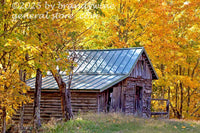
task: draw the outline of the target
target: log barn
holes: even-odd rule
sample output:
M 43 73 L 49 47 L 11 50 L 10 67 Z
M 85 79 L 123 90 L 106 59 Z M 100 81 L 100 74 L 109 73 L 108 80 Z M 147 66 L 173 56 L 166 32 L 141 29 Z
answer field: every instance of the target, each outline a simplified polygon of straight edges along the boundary
M 77 65 L 74 72 L 71 89 L 71 97 L 72 109 L 74 113 L 81 112 L 123 112 L 126 114 L 131 114 L 144 117 L 150 117 L 151 113 L 150 107 L 151 105 L 152 81 L 158 79 L 157 75 L 145 50 L 143 47 L 136 47 L 134 48 L 115 49 L 95 50 L 80 50 L 76 51 L 77 57 L 75 61 Z M 48 75 L 42 78 L 42 84 L 41 109 L 41 120 L 47 120 L 52 117 L 61 118 L 62 116 L 61 106 L 60 95 L 57 84 L 52 75 Z M 29 122 L 32 118 L 33 107 L 33 103 L 28 103 L 30 104 L 25 105 L 25 122 Z M 31 87 L 31 90 L 27 93 L 33 97 L 35 84 L 35 78 L 27 80 L 27 85 Z M 62 77 L 67 84 L 68 77 L 63 71 Z M 19 121 L 19 111 L 13 118 L 13 120 Z

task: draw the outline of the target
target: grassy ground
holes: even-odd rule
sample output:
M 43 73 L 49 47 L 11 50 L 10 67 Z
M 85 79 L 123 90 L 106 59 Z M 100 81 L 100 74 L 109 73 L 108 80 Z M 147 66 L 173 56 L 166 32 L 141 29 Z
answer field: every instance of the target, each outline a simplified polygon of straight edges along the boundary
M 65 123 L 61 122 L 57 122 L 54 120 L 51 121 L 47 124 L 43 126 L 44 130 L 42 130 L 46 133 L 200 133 L 200 122 L 187 121 L 183 121 L 165 120 L 164 119 L 160 120 L 148 119 L 136 118 L 132 116 L 130 116 L 119 114 L 89 114 L 85 115 L 81 115 L 77 116 L 72 120 Z

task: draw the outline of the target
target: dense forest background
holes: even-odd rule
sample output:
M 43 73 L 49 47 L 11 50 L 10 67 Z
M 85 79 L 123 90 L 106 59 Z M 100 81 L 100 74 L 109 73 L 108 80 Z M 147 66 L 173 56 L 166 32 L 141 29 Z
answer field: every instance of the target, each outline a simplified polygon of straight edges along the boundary
M 36 75 L 39 70 L 44 77 L 49 69 L 55 76 L 57 73 L 56 66 L 70 73 L 71 64 L 73 60 L 69 59 L 66 51 L 78 49 L 102 49 L 117 48 L 140 47 L 145 47 L 146 50 L 159 77 L 159 80 L 153 82 L 153 98 L 164 98 L 170 100 L 170 117 L 179 118 L 200 119 L 200 24 L 200 0 L 84 0 L 72 0 L 66 1 L 62 0 L 58 1 L 49 0 L 45 1 L 5 0 L 1 0 L 0 5 L 0 114 L 5 116 L 7 123 L 19 106 L 31 101 L 25 94 L 29 88 L 25 83 L 25 80 Z M 159 110 L 163 103 L 153 103 L 151 108 Z

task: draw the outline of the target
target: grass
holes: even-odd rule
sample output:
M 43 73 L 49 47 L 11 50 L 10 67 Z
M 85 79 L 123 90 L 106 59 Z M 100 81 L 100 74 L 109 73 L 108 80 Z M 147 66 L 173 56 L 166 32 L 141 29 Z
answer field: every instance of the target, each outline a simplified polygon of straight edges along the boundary
M 120 114 L 90 114 L 75 116 L 77 117 L 72 120 L 67 122 L 58 122 L 55 120 L 53 120 L 43 126 L 43 132 L 46 133 L 98 133 L 200 133 L 200 122 L 188 121 L 167 120 L 161 119 L 161 120 L 137 118 L 132 116 Z

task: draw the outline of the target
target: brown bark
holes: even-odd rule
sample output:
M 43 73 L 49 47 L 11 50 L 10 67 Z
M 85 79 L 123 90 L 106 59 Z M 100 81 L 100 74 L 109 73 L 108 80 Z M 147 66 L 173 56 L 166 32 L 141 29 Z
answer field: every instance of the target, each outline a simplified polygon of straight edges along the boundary
M 34 97 L 34 101 L 33 116 L 33 130 L 34 132 L 38 132 L 38 130 L 41 126 L 40 115 L 40 105 L 41 95 L 42 79 L 42 73 L 39 68 L 37 69 L 36 78 L 35 88 Z
M 193 79 L 195 72 L 195 71 L 199 65 L 200 59 L 199 57 L 197 60 L 197 62 L 194 68 L 193 69 L 191 76 Z
M 178 85 L 176 84 L 175 99 L 176 103 L 175 101 L 176 104 L 175 105 L 176 110 L 178 107 Z
M 179 110 L 180 114 L 179 119 L 183 118 L 182 117 L 183 103 L 183 85 L 181 81 L 180 84 L 180 92 L 181 90 L 180 95 L 180 106 Z M 181 65 L 179 65 L 179 75 L 182 75 L 183 74 Z
M 171 108 L 174 113 L 174 114 L 178 119 L 180 116 L 180 114 L 178 110 L 174 108 L 172 104 L 171 103 L 170 101 L 169 104 Z
M 178 83 L 175 83 L 175 108 L 178 109 L 178 92 L 179 88 L 178 87 Z M 176 64 L 177 69 L 176 70 L 176 75 L 178 75 L 178 66 Z
M 168 114 L 168 118 L 170 118 L 169 105 L 171 94 L 170 95 L 171 91 L 171 89 L 172 88 L 168 87 L 168 101 L 167 104 L 168 104 L 167 108 L 168 106 L 167 110 Z
M 183 86 L 181 81 L 178 85 L 177 83 L 176 90 L 176 104 L 177 118 L 181 119 L 182 117 L 183 103 Z M 176 74 L 178 75 L 182 75 L 183 71 L 182 73 L 182 69 L 181 65 L 177 65 L 177 70 L 178 70 Z M 179 101 L 178 98 L 178 90 L 180 86 L 180 104 L 177 102 Z
M 181 93 L 181 97 L 180 101 L 181 99 L 180 104 L 180 117 L 178 118 L 182 118 L 182 114 L 183 110 L 182 112 L 183 108 L 183 87 L 182 83 L 180 83 Z
M 72 117 L 73 119 L 73 114 L 71 106 L 71 99 L 70 86 L 71 82 L 69 78 L 68 89 L 66 88 L 66 84 L 63 80 L 61 76 L 62 75 L 57 74 L 53 74 L 54 77 L 59 87 L 60 92 L 61 96 L 61 100 L 62 110 L 63 117 L 66 121 L 71 119 Z
M 71 65 L 69 69 L 70 69 L 68 81 L 68 88 L 66 88 L 66 84 L 63 80 L 60 74 L 58 73 L 56 73 L 56 74 L 51 71 L 52 74 L 58 85 L 61 96 L 61 101 L 62 111 L 63 117 L 66 121 L 71 119 L 72 117 L 73 119 L 73 114 L 71 104 L 71 93 L 70 91 L 72 79 L 73 74 L 73 70 L 74 66 L 73 64 L 75 57 L 75 43 L 73 43 L 73 51 L 72 51 L 73 53 L 70 58 L 71 60 Z M 76 40 L 73 41 L 76 42 Z
M 70 88 L 71 88 L 72 76 L 73 76 L 70 72 L 69 76 L 68 85 L 68 89 L 66 89 L 66 94 L 65 92 L 66 97 L 67 109 L 68 114 L 69 112 L 69 119 L 73 118 L 73 114 L 71 106 L 71 95 Z M 73 70 L 72 69 L 72 71 L 73 71 Z
M 188 87 L 187 92 L 188 93 L 187 96 L 187 108 L 186 112 L 189 113 L 190 101 L 190 87 Z
M 191 115 L 192 116 L 200 109 L 200 105 Z
M 187 108 L 186 112 L 189 113 L 190 99 L 190 87 L 188 87 L 187 92 Z M 188 67 L 188 75 L 187 75 L 189 78 L 190 74 L 190 67 Z M 190 66 L 190 63 L 189 64 Z
M 169 93 L 171 93 L 171 89 L 172 88 L 168 87 L 168 100 L 170 101 L 171 94 Z
M 2 109 L 2 133 L 6 133 L 6 108 L 4 106 Z
M 6 133 L 6 108 L 4 107 L 2 107 L 2 133 Z M 3 7 L 4 8 L 5 1 L 3 0 L 1 0 L 1 4 Z M 4 32 L 7 30 L 6 23 L 4 23 Z M 6 19 L 6 15 L 4 15 L 5 21 Z M 5 68 L 3 65 L 2 63 L 3 68 Z M 2 57 L 4 57 L 3 55 Z M 4 9 L 3 10 L 4 12 Z M 5 36 L 4 37 L 5 39 Z

